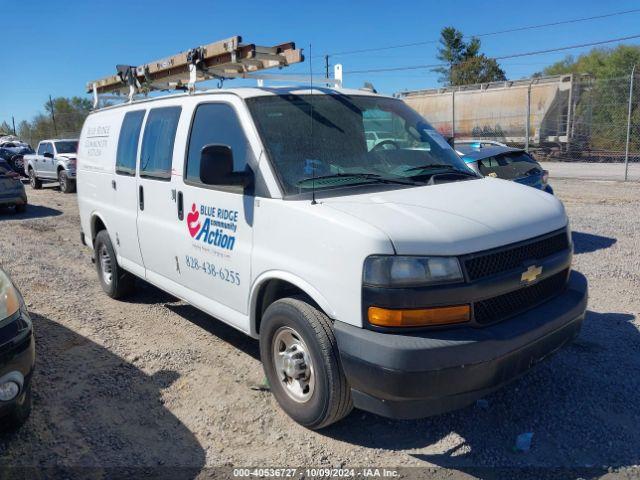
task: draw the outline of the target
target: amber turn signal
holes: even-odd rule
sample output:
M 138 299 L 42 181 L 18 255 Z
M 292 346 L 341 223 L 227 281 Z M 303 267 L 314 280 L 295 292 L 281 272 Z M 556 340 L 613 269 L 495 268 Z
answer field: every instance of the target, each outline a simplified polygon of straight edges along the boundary
M 456 306 L 439 307 L 420 309 L 388 309 L 377 307 L 369 307 L 368 312 L 368 317 L 369 323 L 376 326 L 389 327 L 412 327 L 444 325 L 468 322 L 470 319 L 470 305 L 460 305 Z

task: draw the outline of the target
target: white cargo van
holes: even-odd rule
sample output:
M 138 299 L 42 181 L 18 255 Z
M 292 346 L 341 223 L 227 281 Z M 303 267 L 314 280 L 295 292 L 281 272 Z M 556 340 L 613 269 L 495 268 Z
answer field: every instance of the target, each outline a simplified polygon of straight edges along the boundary
M 585 314 L 588 284 L 582 275 L 571 271 L 572 241 L 563 204 L 554 196 L 509 181 L 477 177 L 428 123 L 400 100 L 349 89 L 242 88 L 165 96 L 102 109 L 88 116 L 79 143 L 77 183 L 83 242 L 93 249 L 99 279 L 106 294 L 117 299 L 132 290 L 135 277 L 140 277 L 259 340 L 262 361 L 272 392 L 283 409 L 296 421 L 310 428 L 323 428 L 348 414 L 353 406 L 393 418 L 417 418 L 464 406 L 511 380 L 573 339 L 578 333 Z M 386 140 L 373 144 L 366 140 L 368 132 L 382 133 Z

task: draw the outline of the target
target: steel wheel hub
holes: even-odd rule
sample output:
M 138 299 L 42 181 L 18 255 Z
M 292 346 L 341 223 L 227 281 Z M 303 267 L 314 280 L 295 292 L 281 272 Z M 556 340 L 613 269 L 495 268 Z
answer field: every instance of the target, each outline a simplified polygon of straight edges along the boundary
M 313 393 L 315 382 L 313 367 L 307 347 L 302 338 L 296 331 L 289 327 L 283 327 L 276 332 L 273 342 L 273 356 L 275 369 L 282 386 L 290 398 L 297 402 L 304 402 L 308 401 Z
M 100 267 L 103 279 L 106 284 L 110 286 L 112 279 L 112 268 L 111 259 L 108 251 L 106 245 L 102 244 L 100 249 L 99 254 Z

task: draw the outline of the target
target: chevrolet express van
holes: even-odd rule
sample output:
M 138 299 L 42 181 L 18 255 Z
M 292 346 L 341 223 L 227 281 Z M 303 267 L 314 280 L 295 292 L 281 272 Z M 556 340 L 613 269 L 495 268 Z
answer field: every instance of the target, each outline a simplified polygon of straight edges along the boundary
M 284 411 L 300 424 L 316 430 L 339 420 L 355 407 L 393 418 L 417 418 L 461 407 L 512 380 L 571 341 L 578 334 L 586 309 L 587 281 L 571 269 L 572 243 L 567 216 L 561 202 L 552 195 L 509 181 L 479 177 L 464 164 L 441 135 L 401 100 L 352 89 L 241 88 L 172 95 L 103 108 L 89 115 L 82 130 L 78 154 L 77 185 L 83 242 L 93 250 L 99 280 L 106 294 L 117 299 L 132 291 L 137 276 L 259 340 L 261 357 L 271 390 Z M 385 141 L 372 144 L 366 140 L 369 132 L 384 132 Z

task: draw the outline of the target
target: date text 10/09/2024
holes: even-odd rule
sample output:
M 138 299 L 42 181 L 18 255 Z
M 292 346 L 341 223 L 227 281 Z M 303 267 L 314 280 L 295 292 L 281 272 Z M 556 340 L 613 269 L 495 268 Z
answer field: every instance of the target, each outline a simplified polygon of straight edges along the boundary
M 233 477 L 238 478 L 247 478 L 251 477 L 268 478 L 373 478 L 399 478 L 399 471 L 395 469 L 379 468 L 374 467 L 354 468 L 328 468 L 320 467 L 317 468 L 233 468 Z
M 192 269 L 200 271 L 205 274 L 217 279 L 227 282 L 233 285 L 240 285 L 241 281 L 239 272 L 221 267 L 219 267 L 207 261 L 201 261 L 194 257 L 187 255 L 186 254 L 185 259 L 186 266 Z

